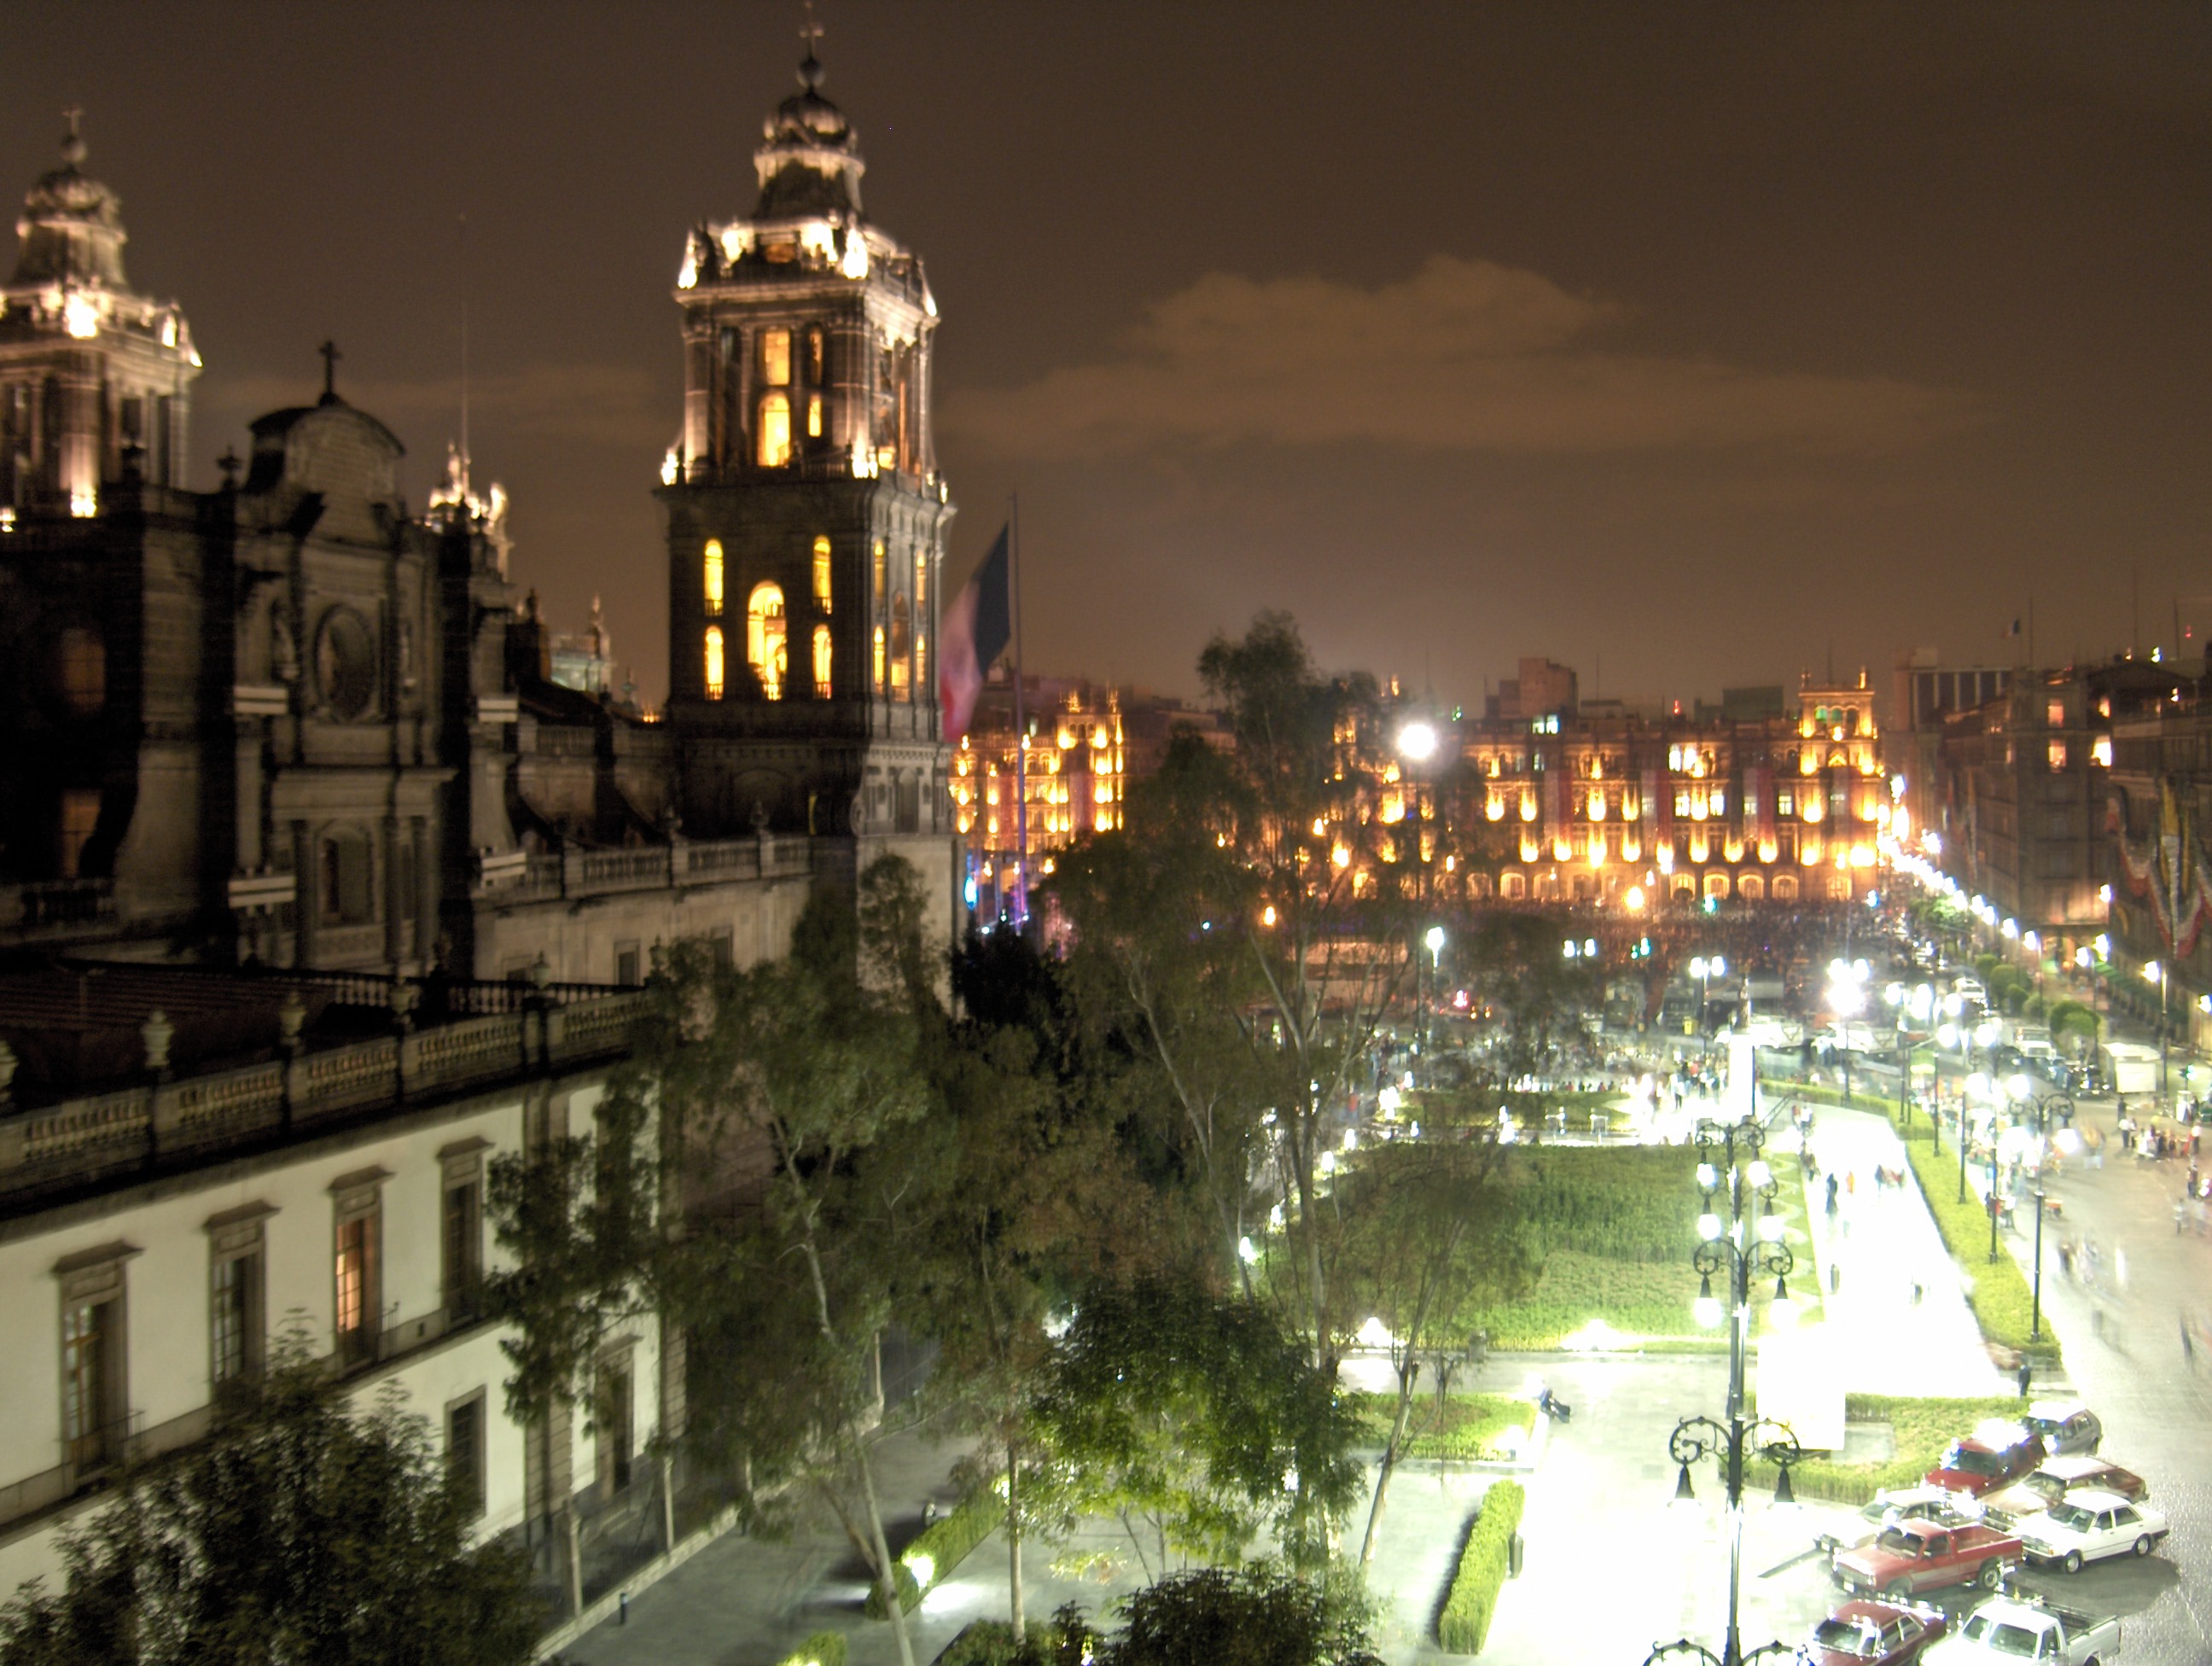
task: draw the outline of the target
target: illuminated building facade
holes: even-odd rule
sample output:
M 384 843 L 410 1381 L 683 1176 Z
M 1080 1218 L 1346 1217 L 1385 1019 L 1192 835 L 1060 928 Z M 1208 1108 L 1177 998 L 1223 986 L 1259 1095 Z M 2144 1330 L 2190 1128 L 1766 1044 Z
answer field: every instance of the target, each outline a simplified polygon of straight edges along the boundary
M 965 898 L 975 916 L 988 921 L 1012 916 L 1024 873 L 1030 885 L 1050 875 L 1054 854 L 1084 833 L 1113 831 L 1124 826 L 1129 749 L 1118 690 L 1053 685 L 1034 678 L 1025 692 L 1043 709 L 1030 708 L 1018 733 L 1010 684 L 988 688 L 953 760 L 951 797 L 966 859 Z
M 688 238 L 674 293 L 683 317 L 686 405 L 659 495 L 668 514 L 672 682 L 668 715 L 681 755 L 681 812 L 687 826 L 737 830 L 750 825 L 854 839 L 860 866 L 887 848 L 914 860 L 951 909 L 952 822 L 936 684 L 938 618 L 945 532 L 954 511 L 935 461 L 930 398 L 936 307 L 919 258 L 861 214 L 860 149 L 844 114 L 819 93 L 823 70 L 810 49 L 800 71 L 801 90 L 780 105 L 755 155 L 759 194 L 751 215 L 698 226 Z
M 125 277 L 121 251 L 126 239 L 115 193 L 80 170 L 88 151 L 72 113 L 59 167 L 41 177 L 25 198 L 18 261 L 0 298 L 0 522 L 43 511 L 86 518 L 96 514 L 103 490 L 126 480 L 181 485 L 189 432 L 190 388 L 201 366 L 181 307 L 137 294 Z
M 1904 824 L 1885 772 L 1874 696 L 1864 678 L 1843 687 L 1802 683 L 1791 711 L 1772 718 L 1640 717 L 1619 708 L 1464 721 L 1444 727 L 1448 744 L 1434 761 L 1389 760 L 1378 767 L 1371 814 L 1392 831 L 1376 845 L 1377 860 L 1400 866 L 1418 861 L 1423 893 L 1448 899 L 1603 903 L 1638 908 L 1670 901 L 1790 904 L 1850 899 L 1875 884 L 1881 835 Z

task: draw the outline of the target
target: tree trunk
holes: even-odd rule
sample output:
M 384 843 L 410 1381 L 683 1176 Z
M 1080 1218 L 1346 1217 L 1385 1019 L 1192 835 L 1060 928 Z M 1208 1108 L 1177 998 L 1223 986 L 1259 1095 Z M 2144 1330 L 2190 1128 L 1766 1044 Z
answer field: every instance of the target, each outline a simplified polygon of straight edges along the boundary
M 878 1559 L 879 1577 L 897 1645 L 901 1666 L 915 1666 L 915 1656 L 908 1628 L 905 1609 L 897 1588 L 897 1568 L 890 1557 L 866 1448 L 855 1440 L 854 1446 L 872 1534 Z
M 1394 1422 L 1379 1469 L 1359 1560 L 1363 1572 L 1371 1564 L 1385 1506 L 1388 1490 L 1400 1454 L 1409 1415 L 1419 1364 L 1410 1357 L 1400 1370 L 1401 1385 Z
M 1018 1491 L 1018 1451 L 1015 1442 L 1007 1442 L 1006 1498 L 1006 1527 L 1008 1544 L 1010 1592 L 1010 1624 L 1014 1643 L 1018 1649 L 1025 1640 L 1025 1617 L 1022 1555 L 1023 1543 Z

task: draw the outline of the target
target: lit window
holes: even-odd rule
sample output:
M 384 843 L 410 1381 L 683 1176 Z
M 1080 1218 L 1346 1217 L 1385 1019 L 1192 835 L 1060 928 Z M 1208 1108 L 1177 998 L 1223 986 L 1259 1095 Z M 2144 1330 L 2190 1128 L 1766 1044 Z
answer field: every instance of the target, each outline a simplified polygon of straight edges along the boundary
M 762 332 L 760 337 L 761 376 L 763 383 L 771 386 L 787 386 L 791 380 L 791 332 L 787 330 L 768 330 Z
M 905 700 L 910 697 L 911 650 L 912 647 L 910 617 L 907 599 L 901 595 L 894 603 L 890 643 L 890 672 L 892 694 L 895 699 Z
M 80 716 L 95 714 L 104 705 L 106 672 L 104 643 L 96 631 L 82 625 L 65 626 L 55 638 L 55 684 L 61 700 L 70 713 Z
M 720 626 L 710 626 L 706 632 L 704 646 L 705 696 L 711 700 L 721 700 L 725 690 L 725 638 Z
M 2063 702 L 2052 701 L 2048 703 L 2046 715 L 2047 726 L 2052 727 L 2063 727 L 2065 721 L 2065 709 Z
M 2068 762 L 2068 744 L 2063 739 L 2053 739 L 2047 745 L 2048 768 L 2054 772 L 2064 771 Z
M 827 624 L 817 624 L 813 635 L 813 668 L 817 698 L 828 699 L 832 696 L 833 649 L 830 632 Z
M 756 586 L 749 599 L 747 612 L 747 660 L 758 678 L 765 698 L 773 701 L 781 699 L 787 671 L 785 610 L 781 589 L 770 581 Z
M 883 691 L 886 672 L 886 641 L 884 629 L 879 625 L 874 628 L 872 635 L 872 675 L 873 685 L 878 694 Z
M 708 617 L 719 617 L 724 610 L 724 550 L 719 541 L 710 539 L 706 544 L 702 555 L 702 593 L 705 611 Z
M 760 467 L 786 466 L 791 459 L 791 416 L 788 396 L 781 392 L 771 392 L 762 398 L 757 434 L 757 460 Z
M 2093 743 L 2091 757 L 2093 763 L 2101 767 L 2111 767 L 2113 747 L 2110 736 L 2100 736 Z
M 806 343 L 808 366 L 808 380 L 817 384 L 823 380 L 824 364 L 824 332 L 820 325 L 809 326 L 806 334 Z
M 806 430 L 809 437 L 818 438 L 823 435 L 823 400 L 819 394 L 809 395 L 807 404 Z
M 875 541 L 873 547 L 873 598 L 876 607 L 881 608 L 887 591 L 887 552 L 884 542 L 879 539 Z
M 819 611 L 825 614 L 830 612 L 832 601 L 831 544 L 827 535 L 817 535 L 812 544 L 812 591 L 814 600 Z
M 914 601 L 918 619 L 927 600 L 927 556 L 918 551 L 915 558 L 915 571 L 913 590 Z

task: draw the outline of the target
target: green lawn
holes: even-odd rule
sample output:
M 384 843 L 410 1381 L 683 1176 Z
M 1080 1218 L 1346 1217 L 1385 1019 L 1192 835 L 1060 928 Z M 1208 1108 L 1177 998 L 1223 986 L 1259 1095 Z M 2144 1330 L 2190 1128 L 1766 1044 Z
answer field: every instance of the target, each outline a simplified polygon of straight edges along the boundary
M 1798 1495 L 1856 1505 L 1869 1501 L 1878 1490 L 1917 1485 L 1951 1440 L 1967 1435 L 1984 1419 L 2017 1417 L 2022 1402 L 2012 1396 L 1939 1399 L 1854 1395 L 1846 1396 L 1846 1419 L 1851 1422 L 1889 1424 L 1895 1449 L 1891 1459 L 1872 1463 L 1847 1464 L 1813 1456 L 1791 1465 L 1792 1487 Z M 1771 1489 L 1776 1477 L 1773 1465 L 1754 1462 L 1747 1466 L 1747 1484 Z
M 1417 1391 L 1409 1414 L 1407 1445 L 1403 1456 L 1418 1459 L 1496 1460 L 1513 1456 L 1498 1440 L 1510 1429 L 1518 1429 L 1523 1437 L 1532 1431 L 1536 1413 L 1532 1401 L 1492 1394 L 1451 1395 L 1440 1408 L 1434 1391 Z M 1387 1441 L 1396 1406 L 1396 1395 L 1386 1393 L 1359 1393 L 1352 1397 L 1364 1438 L 1378 1447 Z

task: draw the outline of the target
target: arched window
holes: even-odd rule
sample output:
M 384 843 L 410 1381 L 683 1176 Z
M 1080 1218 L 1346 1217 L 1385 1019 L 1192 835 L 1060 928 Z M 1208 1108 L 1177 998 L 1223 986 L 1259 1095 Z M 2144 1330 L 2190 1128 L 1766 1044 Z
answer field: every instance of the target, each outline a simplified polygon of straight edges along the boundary
M 885 632 L 881 625 L 874 627 L 872 634 L 872 678 L 874 690 L 879 694 L 883 691 L 886 675 L 886 648 Z
M 1762 900 L 1764 896 L 1764 882 L 1759 875 L 1753 873 L 1742 875 L 1738 881 L 1738 894 L 1743 899 L 1748 901 Z
M 911 696 L 911 629 L 908 605 L 906 597 L 901 595 L 894 601 L 890 642 L 890 671 L 893 698 L 904 701 Z
M 1798 898 L 1798 884 L 1795 875 L 1776 875 L 1772 883 L 1773 901 L 1778 902 L 1796 902 Z
M 704 646 L 704 677 L 706 697 L 711 700 L 721 700 L 725 691 L 725 641 L 723 630 L 720 626 L 709 626 L 705 633 Z
M 826 700 L 832 696 L 833 648 L 830 628 L 825 624 L 817 624 L 813 633 L 813 666 L 816 696 Z
M 821 394 L 814 393 L 808 396 L 806 409 L 806 432 L 810 438 L 821 438 L 823 430 L 823 399 Z
M 1711 898 L 1724 898 L 1729 895 L 1729 878 L 1724 873 L 1709 872 L 1704 876 L 1704 891 L 1705 896 Z
M 873 545 L 873 604 L 879 608 L 883 605 L 887 587 L 887 556 L 886 547 L 883 540 L 878 539 Z
M 724 607 L 724 550 L 719 540 L 708 539 L 702 552 L 702 597 L 705 613 L 710 617 L 721 616 Z
M 761 467 L 786 466 L 791 460 L 791 414 L 789 397 L 780 391 L 766 394 L 761 401 L 757 433 L 758 439 L 757 462 Z
M 817 535 L 812 542 L 812 593 L 817 609 L 825 615 L 832 611 L 832 596 L 831 542 L 826 535 Z
M 747 659 L 758 678 L 764 696 L 771 701 L 781 699 L 787 672 L 786 621 L 783 595 L 779 587 L 769 581 L 757 585 L 749 597 L 747 613 Z
M 913 595 L 917 618 L 923 617 L 928 594 L 928 563 L 927 553 L 918 551 L 915 557 L 915 569 Z
M 914 641 L 914 675 L 915 689 L 919 696 L 927 699 L 930 690 L 927 666 L 928 648 L 926 631 L 921 626 L 918 617 Z
M 1510 872 L 1500 875 L 1499 890 L 1501 897 L 1509 900 L 1518 900 L 1525 897 L 1527 891 L 1526 875 L 1517 872 Z

